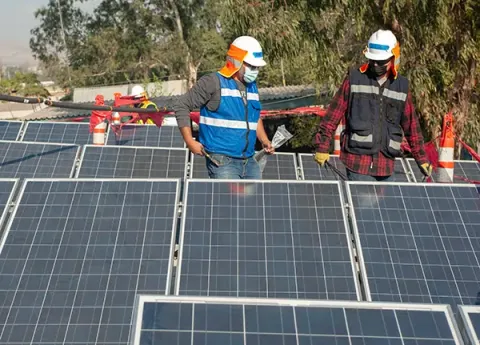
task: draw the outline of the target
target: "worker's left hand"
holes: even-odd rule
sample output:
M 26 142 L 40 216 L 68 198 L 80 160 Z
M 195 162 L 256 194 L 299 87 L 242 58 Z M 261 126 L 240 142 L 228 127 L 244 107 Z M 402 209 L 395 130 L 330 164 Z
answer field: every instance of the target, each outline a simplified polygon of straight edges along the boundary
M 267 154 L 271 155 L 274 154 L 275 150 L 275 149 L 272 145 L 270 141 L 267 142 L 262 144 L 263 148 Z
M 431 176 L 432 171 L 432 167 L 430 163 L 425 163 L 421 165 L 421 170 L 423 174 L 427 177 Z

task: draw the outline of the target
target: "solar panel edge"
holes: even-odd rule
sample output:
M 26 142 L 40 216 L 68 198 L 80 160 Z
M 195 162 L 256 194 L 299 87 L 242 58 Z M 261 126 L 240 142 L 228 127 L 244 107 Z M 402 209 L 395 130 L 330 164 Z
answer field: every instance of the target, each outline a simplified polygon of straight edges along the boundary
M 469 315 L 472 311 L 476 312 L 480 312 L 480 307 L 468 306 L 459 306 L 458 308 L 459 312 L 458 321 L 457 321 L 459 328 L 460 333 L 464 340 L 466 345 L 477 345 L 478 343 L 477 339 L 478 335 L 476 335 L 474 327 L 472 323 Z
M 10 221 L 13 217 L 13 209 L 11 213 L 9 211 L 13 201 L 15 197 L 17 197 L 17 201 L 20 194 L 22 186 L 18 178 L 14 179 L 10 179 L 0 179 L 0 183 L 3 182 L 12 182 L 14 183 L 8 197 L 5 209 L 2 212 L 0 216 L 0 230 L 1 228 L 0 237 L 0 253 L 1 253 L 5 243 L 8 236 L 8 228 Z
M 146 294 L 137 294 L 134 307 L 135 315 L 135 322 L 132 322 L 132 344 L 136 345 L 140 344 L 140 339 L 144 306 L 147 303 L 162 303 L 199 305 L 258 306 L 284 307 L 301 308 L 320 308 L 374 310 L 382 311 L 391 310 L 396 312 L 403 311 L 427 311 L 443 313 L 450 329 L 455 344 L 460 345 L 464 344 L 458 325 L 448 304 L 430 304 L 408 303 L 378 302 L 354 301 L 320 300 L 312 300 L 290 299 L 234 297 L 192 296 L 169 296 Z

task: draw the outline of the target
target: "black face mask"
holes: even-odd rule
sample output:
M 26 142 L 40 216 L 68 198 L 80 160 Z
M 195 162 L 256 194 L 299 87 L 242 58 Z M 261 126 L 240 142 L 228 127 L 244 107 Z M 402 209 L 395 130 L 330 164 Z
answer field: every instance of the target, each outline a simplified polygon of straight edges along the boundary
M 370 69 L 374 75 L 378 77 L 384 75 L 387 71 L 387 65 L 380 66 L 374 65 L 370 65 Z
M 383 75 L 388 71 L 387 67 L 390 60 L 391 59 L 386 59 L 388 60 L 376 61 L 378 64 L 379 65 L 375 65 L 375 62 L 370 61 L 370 69 L 373 74 L 378 77 Z

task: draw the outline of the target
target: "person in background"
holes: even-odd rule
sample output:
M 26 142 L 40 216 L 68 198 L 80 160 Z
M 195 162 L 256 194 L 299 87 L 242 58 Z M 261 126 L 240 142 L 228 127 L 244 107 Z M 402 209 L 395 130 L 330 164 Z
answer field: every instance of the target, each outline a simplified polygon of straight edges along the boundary
M 185 94 L 179 98 L 178 102 L 174 106 L 174 111 L 180 131 L 190 151 L 199 156 L 205 156 L 206 164 L 210 178 L 219 179 L 261 179 L 260 167 L 253 157 L 255 153 L 254 149 L 257 137 L 267 154 L 274 154 L 274 149 L 266 134 L 260 114 L 261 106 L 256 81 L 260 68 L 266 65 L 261 46 L 255 38 L 248 36 L 242 36 L 235 39 L 229 47 L 225 66 L 218 71 L 204 76 Z M 190 126 L 190 112 L 200 108 L 199 135 L 198 142 L 193 138 Z
M 347 179 L 357 181 L 394 181 L 395 158 L 401 156 L 401 146 L 404 135 L 410 145 L 412 154 L 424 176 L 430 176 L 432 168 L 426 157 L 422 132 L 415 111 L 407 79 L 398 73 L 400 57 L 400 46 L 394 34 L 388 30 L 379 30 L 370 37 L 364 55 L 369 61 L 357 69 L 351 69 L 332 101 L 325 116 L 320 122 L 315 139 L 316 153 L 313 159 L 322 166 L 328 161 L 330 141 L 340 121 L 344 119 L 345 129 L 341 137 L 341 148 L 340 159 L 346 167 Z
M 129 95 L 136 99 L 142 99 L 142 101 L 138 103 L 133 105 L 135 108 L 150 109 L 154 109 L 158 111 L 158 109 L 157 105 L 149 100 L 145 90 L 144 89 L 141 85 L 134 85 Z M 152 124 L 154 123 L 149 117 L 145 123 L 148 124 Z M 144 124 L 144 120 L 139 119 L 136 123 L 140 124 Z

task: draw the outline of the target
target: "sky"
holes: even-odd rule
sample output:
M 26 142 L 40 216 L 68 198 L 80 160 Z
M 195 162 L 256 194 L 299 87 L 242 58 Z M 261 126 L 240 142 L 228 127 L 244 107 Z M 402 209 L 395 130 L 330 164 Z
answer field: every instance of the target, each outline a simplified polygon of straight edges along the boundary
M 0 0 L 1 7 L 0 16 L 0 63 L 7 65 L 28 63 L 30 65 L 35 65 L 36 63 L 31 54 L 29 46 L 30 34 L 30 30 L 34 28 L 38 23 L 34 17 L 35 10 L 48 4 L 49 0 Z M 102 1 L 100 0 L 90 0 L 83 4 L 78 5 L 89 12 Z

